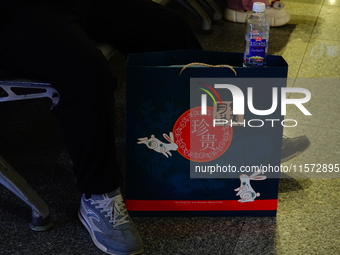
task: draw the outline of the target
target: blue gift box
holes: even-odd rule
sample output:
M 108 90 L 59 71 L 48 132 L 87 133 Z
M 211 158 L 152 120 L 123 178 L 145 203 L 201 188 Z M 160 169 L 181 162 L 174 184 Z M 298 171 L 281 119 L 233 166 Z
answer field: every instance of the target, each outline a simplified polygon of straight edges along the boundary
M 127 120 L 126 139 L 127 152 L 126 189 L 126 204 L 131 216 L 276 216 L 280 164 L 283 126 L 284 120 L 281 111 L 281 89 L 285 87 L 288 67 L 283 58 L 278 56 L 267 56 L 267 67 L 255 68 L 242 68 L 242 54 L 238 53 L 199 51 L 171 51 L 134 54 L 129 55 L 127 66 Z M 191 63 L 206 63 L 190 65 L 183 71 L 183 67 Z M 235 114 L 241 109 L 243 106 L 243 114 Z M 201 111 L 205 105 L 206 113 Z

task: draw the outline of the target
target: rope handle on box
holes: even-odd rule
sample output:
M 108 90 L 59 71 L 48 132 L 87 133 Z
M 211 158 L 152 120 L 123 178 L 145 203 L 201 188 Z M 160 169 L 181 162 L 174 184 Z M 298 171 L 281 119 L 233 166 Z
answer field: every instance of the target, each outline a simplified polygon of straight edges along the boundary
M 198 66 L 196 65 L 201 66 L 217 68 L 224 67 L 231 69 L 234 73 L 236 77 L 237 76 L 237 72 L 236 71 L 233 67 L 234 66 L 226 65 L 221 65 L 223 64 L 217 65 L 212 65 L 204 63 L 196 62 L 192 63 L 190 63 L 184 66 L 180 71 L 179 75 L 181 75 L 183 71 L 187 68 L 191 66 Z

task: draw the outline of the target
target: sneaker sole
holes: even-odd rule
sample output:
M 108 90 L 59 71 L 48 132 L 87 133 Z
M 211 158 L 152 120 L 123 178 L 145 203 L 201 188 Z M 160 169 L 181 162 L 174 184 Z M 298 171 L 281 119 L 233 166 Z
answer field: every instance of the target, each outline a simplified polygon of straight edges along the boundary
M 278 27 L 286 25 L 290 20 L 290 16 L 288 13 L 287 16 L 276 18 L 267 18 L 271 27 Z
M 246 22 L 251 15 L 253 13 L 249 11 L 247 12 L 245 12 L 233 10 L 226 8 L 224 11 L 224 16 L 223 16 L 225 20 L 238 23 L 246 23 Z M 288 12 L 287 15 L 288 16 L 285 16 L 277 18 L 273 18 L 267 17 L 269 23 L 271 27 L 277 27 L 285 25 L 290 21 L 290 16 Z
M 78 213 L 78 217 L 81 222 L 87 230 L 89 233 L 93 242 L 96 246 L 97 248 L 106 253 L 112 255 L 136 255 L 141 253 L 145 250 L 143 249 L 140 251 L 135 252 L 131 253 L 114 253 L 107 251 L 107 248 L 101 244 L 100 243 L 96 238 L 96 237 L 87 222 L 84 216 L 83 216 L 81 211 L 79 209 Z
M 249 12 L 245 12 L 237 11 L 226 8 L 224 12 L 224 19 L 228 21 L 239 23 L 245 23 L 250 16 L 252 14 Z

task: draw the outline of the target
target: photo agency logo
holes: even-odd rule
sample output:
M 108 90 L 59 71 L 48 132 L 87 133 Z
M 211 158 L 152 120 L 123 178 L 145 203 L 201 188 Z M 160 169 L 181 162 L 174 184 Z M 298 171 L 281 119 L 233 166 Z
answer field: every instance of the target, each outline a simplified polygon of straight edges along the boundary
M 207 115 L 208 104 L 213 103 L 213 127 L 220 126 L 225 126 L 262 127 L 267 124 L 274 128 L 276 124 L 285 127 L 296 127 L 299 122 L 295 119 L 287 119 L 283 118 L 287 113 L 287 106 L 291 105 L 297 107 L 303 115 L 308 116 L 312 115 L 304 105 L 311 100 L 311 94 L 308 89 L 295 87 L 276 87 L 270 84 L 273 80 L 260 79 L 261 86 L 244 86 L 245 82 L 243 81 L 242 89 L 237 85 L 229 83 L 216 83 L 210 86 L 205 82 L 200 82 L 199 90 L 204 93 L 200 94 L 201 115 Z M 255 101 L 265 102 L 270 102 L 270 106 L 263 109 L 255 106 Z M 280 118 L 271 118 L 270 116 L 278 110 L 280 110 Z M 249 119 L 245 117 L 247 111 L 253 117 Z M 223 99 L 226 94 L 230 95 L 228 100 Z M 254 79 L 248 79 L 250 84 L 254 83 Z M 296 99 L 290 97 L 298 95 Z

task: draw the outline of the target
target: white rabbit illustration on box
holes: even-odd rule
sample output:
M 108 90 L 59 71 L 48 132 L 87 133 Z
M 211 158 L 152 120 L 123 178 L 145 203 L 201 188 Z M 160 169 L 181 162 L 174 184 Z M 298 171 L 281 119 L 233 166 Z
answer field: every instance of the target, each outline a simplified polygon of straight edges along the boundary
M 163 137 L 168 141 L 171 143 L 164 143 L 162 142 L 153 135 L 152 134 L 150 138 L 146 137 L 142 138 L 138 138 L 139 141 L 136 143 L 141 144 L 145 144 L 149 149 L 153 149 L 155 151 L 164 155 L 168 158 L 169 157 L 168 155 L 172 156 L 171 152 L 169 151 L 175 151 L 178 149 L 178 145 L 174 142 L 174 137 L 172 131 L 171 133 L 170 131 L 169 136 L 167 134 L 163 133 Z
M 267 177 L 264 175 L 260 175 L 261 173 L 261 171 L 256 171 L 258 172 L 255 172 L 249 176 L 245 174 L 241 174 L 239 178 L 240 178 L 240 187 L 236 189 L 233 190 L 239 192 L 235 195 L 238 196 L 240 196 L 241 199 L 238 200 L 238 202 L 253 202 L 256 198 L 260 196 L 260 193 L 256 193 L 250 184 L 250 180 L 265 180 Z

